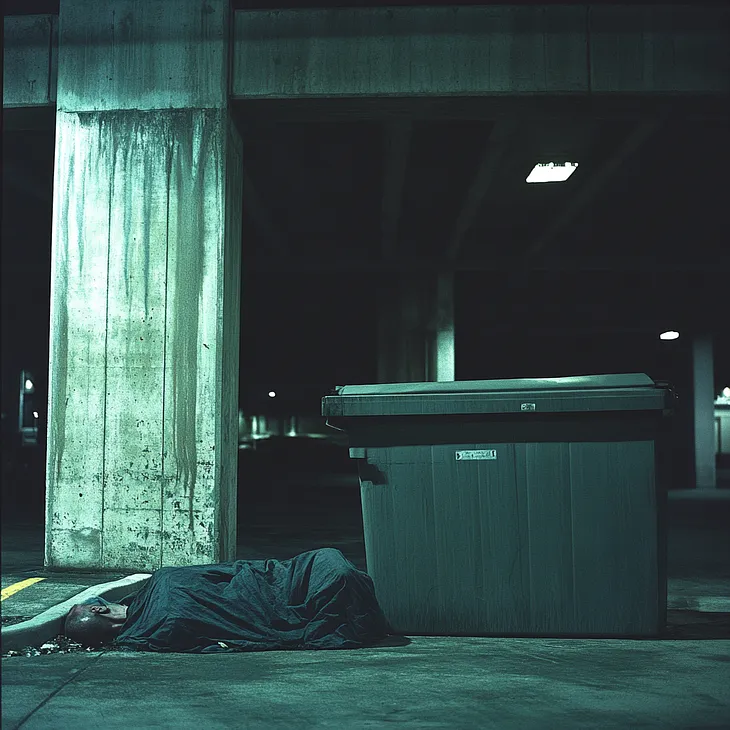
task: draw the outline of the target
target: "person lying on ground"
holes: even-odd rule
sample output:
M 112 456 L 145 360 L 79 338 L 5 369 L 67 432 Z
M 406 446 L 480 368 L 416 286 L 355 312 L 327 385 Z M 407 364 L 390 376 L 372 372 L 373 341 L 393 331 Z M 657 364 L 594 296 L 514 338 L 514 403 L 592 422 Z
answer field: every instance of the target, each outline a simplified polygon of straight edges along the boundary
M 105 645 L 120 649 L 165 652 L 189 652 L 202 653 L 280 649 L 321 649 L 358 648 L 376 643 L 393 633 L 376 599 L 372 578 L 356 568 L 337 548 L 322 548 L 284 560 L 246 560 L 203 566 L 159 568 L 138 592 L 115 604 L 96 596 L 72 607 L 65 620 L 64 632 L 67 637 L 86 646 L 97 647 Z

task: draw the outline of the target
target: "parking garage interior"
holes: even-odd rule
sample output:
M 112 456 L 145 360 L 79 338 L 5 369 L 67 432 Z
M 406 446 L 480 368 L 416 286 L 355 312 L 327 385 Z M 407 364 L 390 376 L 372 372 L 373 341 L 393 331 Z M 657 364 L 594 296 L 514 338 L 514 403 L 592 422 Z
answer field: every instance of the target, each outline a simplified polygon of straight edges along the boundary
M 555 377 L 612 373 L 642 373 L 672 386 L 677 396 L 671 436 L 673 465 L 669 504 L 669 603 L 667 636 L 721 657 L 730 638 L 730 511 L 730 437 L 724 416 L 730 406 L 729 260 L 726 228 L 727 170 L 730 163 L 727 96 L 648 101 L 629 96 L 613 100 L 436 98 L 232 100 L 232 114 L 243 141 L 240 328 L 238 414 L 237 559 L 285 558 L 323 545 L 336 547 L 360 569 L 366 570 L 359 475 L 345 434 L 328 426 L 321 414 L 321 399 L 340 385 L 389 382 L 380 330 L 385 292 L 447 275 L 453 287 L 454 380 Z M 26 577 L 43 571 L 45 514 L 55 117 L 48 109 L 4 109 L 2 217 L 2 576 Z M 697 482 L 697 341 L 711 342 L 712 385 L 714 485 Z M 720 689 L 725 666 L 719 658 L 710 665 L 707 694 L 695 686 L 676 727 L 721 727 L 730 715 Z M 534 165 L 555 160 L 579 163 L 564 183 L 528 184 L 525 179 Z M 32 409 L 35 437 L 23 439 L 18 403 L 26 372 L 33 377 Z M 30 616 L 35 602 L 17 595 L 2 606 L 4 624 Z M 448 728 L 446 716 L 408 709 L 413 728 L 429 719 Z M 463 716 L 463 727 L 481 727 L 478 710 Z M 521 726 L 540 727 L 540 718 L 553 717 L 543 708 Z M 619 727 L 631 718 L 619 708 L 608 726 Z M 338 726 L 365 727 L 344 713 Z M 518 721 L 503 707 L 502 728 Z M 676 340 L 659 339 L 668 329 L 680 332 Z M 464 648 L 438 648 L 454 659 Z M 646 659 L 648 666 L 664 666 L 662 658 Z M 468 656 L 463 666 L 477 666 L 478 656 Z M 546 663 L 558 654 L 540 648 Z M 30 705 L 13 722 L 29 719 Z M 188 679 L 200 670 L 185 664 Z

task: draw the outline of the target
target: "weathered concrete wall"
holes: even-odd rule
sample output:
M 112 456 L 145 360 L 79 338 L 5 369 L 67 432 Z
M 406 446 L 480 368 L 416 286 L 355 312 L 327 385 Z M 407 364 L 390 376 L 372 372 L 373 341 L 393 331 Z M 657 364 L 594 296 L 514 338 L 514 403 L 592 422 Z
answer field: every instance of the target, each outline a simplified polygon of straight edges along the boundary
M 269 98 L 351 96 L 587 94 L 730 93 L 730 13 L 726 8 L 696 6 L 523 6 L 358 8 L 236 11 L 232 92 L 235 98 Z M 155 109 L 205 106 L 226 92 L 225 82 L 216 75 L 226 44 L 216 15 L 221 12 L 216 3 L 195 2 L 185 24 L 178 23 L 175 2 L 131 0 L 122 4 L 95 3 L 63 26 L 64 64 L 70 64 L 63 82 L 70 109 L 81 104 L 97 110 L 119 108 Z M 3 102 L 6 107 L 52 103 L 55 99 L 54 22 L 52 15 L 5 18 L 5 82 Z M 91 44 L 108 49 L 101 63 L 97 53 L 88 53 Z M 89 85 L 97 90 L 93 97 L 83 90 Z
M 728 10 L 695 6 L 504 6 L 470 7 L 414 7 L 236 11 L 233 97 L 240 98 L 417 95 L 487 95 L 684 92 L 689 93 L 730 93 L 730 59 L 728 55 Z
M 235 540 L 235 508 L 240 256 L 240 223 L 236 223 L 235 200 L 240 205 L 240 144 L 224 110 L 187 110 L 171 112 L 92 112 L 58 113 L 53 252 L 48 471 L 48 566 L 72 560 L 75 567 L 143 567 L 216 560 L 220 544 L 227 560 Z M 226 160 L 230 146 L 235 148 L 229 165 Z M 226 215 L 230 234 L 224 236 Z M 226 196 L 232 204 L 224 211 Z
M 50 15 L 31 15 L 27 16 L 4 16 L 3 37 L 3 104 L 4 108 L 17 107 L 53 105 L 56 100 L 58 33 L 58 16 Z
M 730 94 L 730 9 L 717 7 L 705 7 L 698 5 L 667 6 L 591 6 L 589 17 L 590 61 L 590 91 L 597 93 L 675 93 Z
M 91 0 L 69 0 L 62 5 L 53 218 L 47 498 L 46 565 L 55 568 L 153 569 L 162 565 L 203 563 L 232 559 L 235 549 L 242 161 L 242 143 L 227 108 L 226 75 L 227 2 L 151 1 L 95 3 Z M 161 41 L 155 42 L 154 23 L 160 23 Z
M 64 0 L 59 37 L 59 62 L 64 71 L 59 75 L 58 100 L 60 109 L 81 110 L 196 108 L 220 106 L 227 99 L 228 6 L 218 0 L 115 0 L 111 2 L 83 2 Z
M 551 8 L 547 13 L 540 7 L 488 7 L 355 8 L 272 11 L 240 11 L 236 12 L 233 97 L 333 96 L 457 94 L 583 91 L 587 88 L 585 9 L 579 6 Z

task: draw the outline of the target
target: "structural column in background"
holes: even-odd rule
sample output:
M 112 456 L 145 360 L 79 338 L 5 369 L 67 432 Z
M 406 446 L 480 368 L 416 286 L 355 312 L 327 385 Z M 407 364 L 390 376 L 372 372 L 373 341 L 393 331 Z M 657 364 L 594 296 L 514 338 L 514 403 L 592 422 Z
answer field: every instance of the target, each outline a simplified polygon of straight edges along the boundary
M 713 357 L 713 344 L 711 335 L 696 336 L 693 342 L 693 398 L 694 420 L 695 474 L 697 488 L 717 488 L 714 412 L 715 395 Z
M 242 147 L 227 106 L 229 0 L 110 0 L 61 0 L 53 225 L 45 564 L 50 568 L 150 570 L 164 565 L 206 563 L 234 559 L 236 538 L 237 418 L 239 338 Z
M 423 272 L 415 272 L 403 275 L 396 275 L 377 284 L 376 295 L 378 302 L 378 380 L 382 383 L 406 382 L 451 381 L 455 380 L 453 273 L 436 274 Z

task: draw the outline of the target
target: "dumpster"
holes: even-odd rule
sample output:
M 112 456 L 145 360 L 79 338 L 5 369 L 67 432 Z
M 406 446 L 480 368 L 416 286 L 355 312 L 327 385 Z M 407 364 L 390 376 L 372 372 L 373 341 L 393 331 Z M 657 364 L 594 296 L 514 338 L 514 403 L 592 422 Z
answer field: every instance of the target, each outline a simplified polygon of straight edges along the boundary
M 367 566 L 380 604 L 396 633 L 421 635 L 558 636 L 614 637 L 655 636 L 664 629 L 666 617 L 666 493 L 671 472 L 667 439 L 675 395 L 669 386 L 642 374 L 613 374 L 600 376 L 342 386 L 323 398 L 322 413 L 330 426 L 347 432 L 351 458 L 358 460 Z

